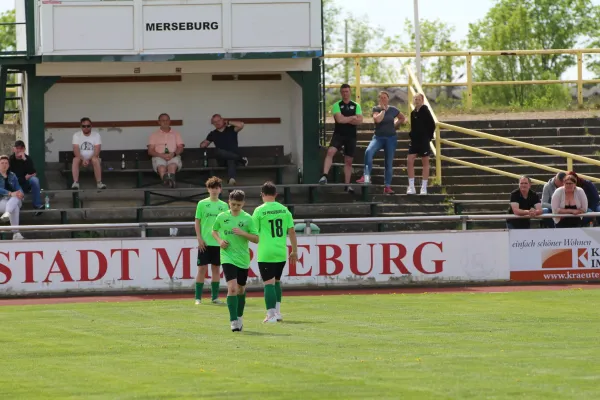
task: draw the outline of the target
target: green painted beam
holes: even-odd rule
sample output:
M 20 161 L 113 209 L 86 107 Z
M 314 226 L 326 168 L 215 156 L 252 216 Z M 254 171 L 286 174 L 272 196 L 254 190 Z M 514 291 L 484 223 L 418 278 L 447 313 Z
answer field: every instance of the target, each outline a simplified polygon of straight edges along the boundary
M 320 61 L 317 57 L 312 59 L 312 71 L 289 71 L 288 74 L 302 89 L 303 140 L 303 183 L 317 183 L 320 175 L 321 165 L 314 160 L 315 154 L 319 154 L 319 91 L 320 69 Z

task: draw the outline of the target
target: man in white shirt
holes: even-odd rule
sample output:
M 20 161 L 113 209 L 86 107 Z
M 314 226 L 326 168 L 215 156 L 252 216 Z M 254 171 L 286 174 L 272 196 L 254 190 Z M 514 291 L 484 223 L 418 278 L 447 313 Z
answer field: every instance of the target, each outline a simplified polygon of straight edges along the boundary
M 101 148 L 101 138 L 98 132 L 92 130 L 92 123 L 89 118 L 85 117 L 80 120 L 82 129 L 74 134 L 72 143 L 74 155 L 72 167 L 73 184 L 72 189 L 79 190 L 79 175 L 80 165 L 87 168 L 90 164 L 93 166 L 94 174 L 97 184 L 97 189 L 106 189 L 106 185 L 101 182 L 101 162 L 99 157 Z

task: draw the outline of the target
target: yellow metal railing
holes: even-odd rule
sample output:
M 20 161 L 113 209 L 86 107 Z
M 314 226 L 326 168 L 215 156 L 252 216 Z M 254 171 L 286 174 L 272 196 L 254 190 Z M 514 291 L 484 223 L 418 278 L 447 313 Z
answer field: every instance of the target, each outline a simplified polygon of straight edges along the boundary
M 461 86 L 467 88 L 466 107 L 469 111 L 472 107 L 473 87 L 480 86 L 523 85 L 548 84 L 577 84 L 577 100 L 579 105 L 583 105 L 583 84 L 600 84 L 600 79 L 583 79 L 583 54 L 600 54 L 600 49 L 594 48 L 590 49 L 566 49 L 532 50 L 481 51 L 428 52 L 421 53 L 421 57 L 466 57 L 466 82 L 450 82 L 422 83 L 423 87 Z M 479 56 L 492 56 L 505 57 L 525 55 L 548 55 L 550 54 L 573 55 L 577 57 L 577 79 L 571 80 L 540 80 L 518 81 L 490 81 L 474 82 L 472 74 L 472 58 Z M 400 52 L 398 53 L 350 53 L 326 54 L 324 58 L 349 58 L 354 60 L 354 68 L 355 82 L 350 85 L 356 89 L 356 101 L 360 103 L 361 99 L 361 88 L 408 87 L 410 83 L 373 83 L 361 82 L 361 70 L 360 63 L 362 58 L 416 58 L 416 52 Z M 338 88 L 340 83 L 324 85 L 327 88 Z
M 437 118 L 418 81 L 410 67 L 406 67 L 408 78 L 408 87 L 409 113 L 413 109 L 412 102 L 416 93 L 422 93 L 436 123 L 435 139 L 435 146 L 431 145 L 435 155 L 436 167 L 436 184 L 442 184 L 442 171 L 441 160 L 446 161 L 500 175 L 518 179 L 521 175 L 516 174 L 494 168 L 473 163 L 452 157 L 442 155 L 441 144 L 447 145 L 475 152 L 481 154 L 513 162 L 522 165 L 539 168 L 546 171 L 557 173 L 563 170 L 487 150 L 481 149 L 446 139 L 442 139 L 440 129 L 445 129 L 493 141 L 560 157 L 566 158 L 567 171 L 573 170 L 573 160 L 590 165 L 600 166 L 600 161 L 588 157 L 536 145 L 516 140 L 440 122 Z M 581 177 L 600 184 L 600 178 L 577 173 Z M 547 183 L 537 179 L 532 179 L 533 183 L 542 184 Z

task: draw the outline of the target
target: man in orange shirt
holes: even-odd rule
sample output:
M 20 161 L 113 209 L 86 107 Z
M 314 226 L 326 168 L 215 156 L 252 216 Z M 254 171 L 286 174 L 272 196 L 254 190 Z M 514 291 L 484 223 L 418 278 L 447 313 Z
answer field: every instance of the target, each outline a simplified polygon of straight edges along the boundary
M 152 158 L 153 169 L 157 172 L 164 184 L 174 188 L 175 186 L 175 173 L 182 168 L 181 155 L 184 149 L 184 144 L 182 139 L 180 133 L 174 130 L 170 126 L 170 118 L 168 114 L 162 113 L 159 117 L 159 121 L 160 129 L 152 134 L 149 139 L 148 146 L 148 153 Z

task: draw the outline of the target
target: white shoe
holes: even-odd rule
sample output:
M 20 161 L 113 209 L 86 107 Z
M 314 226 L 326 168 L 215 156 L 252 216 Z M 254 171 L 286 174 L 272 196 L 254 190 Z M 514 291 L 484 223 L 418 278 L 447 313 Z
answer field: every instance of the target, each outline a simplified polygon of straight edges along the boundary
M 231 321 L 231 328 L 232 332 L 239 332 L 240 330 L 238 323 L 238 320 L 233 320 L 235 321 Z
M 195 305 L 201 305 L 201 300 L 200 299 L 196 299 L 195 301 Z
M 234 178 L 230 178 L 232 179 L 229 179 L 228 183 L 231 187 L 232 186 L 236 185 L 236 180 Z
M 369 175 L 365 175 L 364 178 L 364 183 L 366 184 L 370 184 L 371 182 L 370 177 Z
M 272 316 L 267 315 L 263 321 L 263 323 L 275 323 L 277 322 L 277 318 L 275 314 L 271 315 Z
M 221 300 L 217 298 L 218 299 L 212 300 L 211 299 L 212 304 L 218 304 L 216 305 L 224 304 Z
M 422 187 L 420 191 L 420 195 L 427 195 L 427 187 Z
M 13 234 L 13 240 L 24 240 L 24 238 L 19 232 Z
M 406 193 L 408 194 L 406 195 L 412 195 L 416 194 L 416 190 L 414 186 L 409 186 Z
M 282 322 L 283 320 L 283 318 L 281 314 L 282 313 L 276 312 L 275 316 L 277 321 L 278 322 Z
M 10 220 L 10 213 L 6 212 L 5 213 L 4 212 L 0 218 L 0 221 L 4 223 L 9 222 Z
M 326 176 L 322 176 L 319 180 L 318 182 L 319 184 L 323 184 L 323 185 L 328 183 L 327 177 Z
M 105 189 L 107 188 L 106 185 L 101 182 L 98 182 L 97 184 L 97 188 L 100 189 Z
M 79 188 L 79 184 L 78 182 L 74 182 L 71 187 L 71 189 L 76 190 L 80 189 Z
M 238 317 L 237 323 L 238 321 L 238 326 L 240 333 L 243 329 L 243 317 Z

